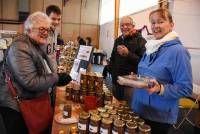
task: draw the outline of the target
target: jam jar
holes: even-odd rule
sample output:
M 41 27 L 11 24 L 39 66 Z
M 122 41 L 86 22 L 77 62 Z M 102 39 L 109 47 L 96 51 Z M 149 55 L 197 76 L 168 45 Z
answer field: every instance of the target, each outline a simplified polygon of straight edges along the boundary
M 101 122 L 100 133 L 101 134 L 112 134 L 112 120 L 108 118 L 102 118 Z
M 63 108 L 63 118 L 70 118 L 71 116 L 72 111 L 72 107 L 71 104 L 65 104 Z
M 98 115 L 92 115 L 90 118 L 89 131 L 90 134 L 99 134 L 100 126 L 101 117 Z
M 87 88 L 88 82 L 87 77 L 88 79 L 88 75 L 86 73 L 82 73 L 81 76 L 81 84 L 80 84 L 82 88 Z
M 90 117 L 89 113 L 82 111 L 84 112 L 81 112 L 79 116 L 79 120 L 78 124 L 79 134 L 88 134 L 89 126 L 89 117 Z
M 102 118 L 108 118 L 109 116 L 110 115 L 106 112 L 101 112 L 100 114 Z
M 106 112 L 106 109 L 104 107 L 100 107 L 96 109 L 99 110 L 97 111 L 101 113 L 102 112 Z
M 151 127 L 149 125 L 143 124 L 144 125 L 140 125 L 139 128 L 139 134 L 151 134 Z
M 126 125 L 125 134 L 136 134 L 137 124 L 136 122 L 127 122 Z
M 112 93 L 108 92 L 105 93 L 105 98 L 104 103 L 105 105 L 110 104 L 112 104 L 113 97 Z
M 139 125 L 137 126 L 142 125 L 146 122 L 142 119 L 140 118 L 139 118 L 137 119 L 135 119 L 135 122 Z
M 80 95 L 80 101 L 83 105 L 84 101 L 84 97 L 87 96 L 87 90 L 81 90 Z
M 94 89 L 95 85 L 95 79 L 96 75 L 94 73 L 90 73 L 88 76 L 88 88 L 90 89 Z
M 98 115 L 99 112 L 95 109 L 93 110 L 89 110 L 89 112 L 91 116 L 94 115 Z
M 95 85 L 96 91 L 102 91 L 103 89 L 103 76 L 101 75 L 97 75 L 95 78 L 96 82 L 95 80 Z
M 104 92 L 96 92 L 97 103 L 97 107 L 103 107 L 104 105 Z
M 118 120 L 116 119 L 113 124 L 114 124 L 112 132 L 112 134 L 124 134 L 124 128 L 125 124 L 124 121 L 120 120 Z
M 132 121 L 132 117 L 129 115 L 125 115 L 127 116 L 123 116 L 122 119 L 124 122 L 131 122 Z
M 77 89 L 73 89 L 73 101 L 79 103 L 80 101 L 80 89 L 76 88 Z
M 71 100 L 72 98 L 72 92 L 73 88 L 71 87 L 66 87 L 65 94 L 66 101 L 67 100 Z

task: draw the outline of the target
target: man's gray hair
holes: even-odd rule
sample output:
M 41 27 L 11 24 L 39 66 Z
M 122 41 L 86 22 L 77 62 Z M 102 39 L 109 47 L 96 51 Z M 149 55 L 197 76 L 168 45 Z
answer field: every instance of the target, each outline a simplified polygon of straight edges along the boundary
M 24 32 L 27 33 L 28 33 L 28 32 L 33 26 L 34 25 L 35 25 L 40 22 L 44 21 L 45 22 L 49 22 L 50 24 L 51 21 L 48 16 L 44 13 L 39 11 L 32 13 L 26 20 L 24 24 Z
M 120 23 L 121 23 L 123 19 L 129 19 L 132 25 L 135 25 L 135 23 L 131 17 L 129 16 L 125 16 L 121 18 Z

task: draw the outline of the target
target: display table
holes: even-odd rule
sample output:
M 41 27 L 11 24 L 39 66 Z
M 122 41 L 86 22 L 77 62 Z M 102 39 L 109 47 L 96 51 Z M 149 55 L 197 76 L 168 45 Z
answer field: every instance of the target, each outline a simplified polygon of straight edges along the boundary
M 58 134 L 60 130 L 62 130 L 66 133 L 68 133 L 69 129 L 70 128 L 77 125 L 76 123 L 68 124 L 59 123 L 59 122 L 55 120 L 56 116 L 58 116 L 60 113 L 62 116 L 62 111 L 64 104 L 71 104 L 77 108 L 73 109 L 72 110 L 72 116 L 77 118 L 78 121 L 79 114 L 81 110 L 80 104 L 72 102 L 73 101 L 67 101 L 65 98 L 65 88 L 67 87 L 58 87 L 56 91 L 56 99 L 54 113 L 54 117 L 52 127 L 52 134 Z

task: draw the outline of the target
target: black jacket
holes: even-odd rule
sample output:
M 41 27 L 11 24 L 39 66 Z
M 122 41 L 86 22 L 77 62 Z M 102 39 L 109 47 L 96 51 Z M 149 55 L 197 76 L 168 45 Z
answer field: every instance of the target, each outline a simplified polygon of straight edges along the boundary
M 137 67 L 139 62 L 142 57 L 144 52 L 145 52 L 145 46 L 146 40 L 140 35 L 142 34 L 136 33 L 135 35 L 124 38 L 123 37 L 123 36 L 118 37 L 115 41 L 110 60 L 110 64 L 112 77 L 113 82 L 116 83 L 117 77 L 118 76 L 123 75 L 127 75 L 131 72 L 137 73 Z M 126 46 L 128 48 L 129 52 L 127 56 L 121 56 L 117 51 L 117 46 L 122 44 Z

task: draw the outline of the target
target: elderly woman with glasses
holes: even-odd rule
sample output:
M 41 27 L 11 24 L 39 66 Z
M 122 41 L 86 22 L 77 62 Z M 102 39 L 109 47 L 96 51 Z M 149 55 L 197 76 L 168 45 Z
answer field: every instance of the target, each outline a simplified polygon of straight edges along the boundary
M 4 66 L 3 70 L 7 70 L 10 72 L 12 81 L 17 90 L 19 96 L 30 98 L 35 98 L 45 93 L 50 93 L 54 90 L 55 85 L 60 82 L 60 85 L 65 85 L 71 81 L 71 77 L 67 75 L 62 74 L 61 76 L 57 74 L 57 70 L 53 69 L 53 66 L 45 52 L 43 51 L 42 47 L 47 44 L 47 40 L 50 30 L 50 25 L 51 21 L 47 15 L 41 12 L 35 12 L 29 16 L 25 22 L 24 26 L 25 30 L 25 34 L 18 37 L 12 42 L 11 46 L 7 52 L 4 62 Z M 27 128 L 21 113 L 15 99 L 12 96 L 5 82 L 5 74 L 1 72 L 1 77 L 0 81 L 1 86 L 0 95 L 0 111 L 4 121 L 8 134 L 27 134 L 28 132 Z M 51 123 L 49 121 L 49 126 Z M 59 80 L 62 79 L 62 81 Z

